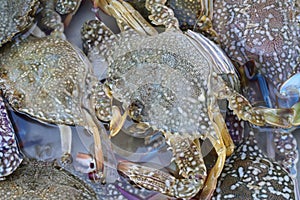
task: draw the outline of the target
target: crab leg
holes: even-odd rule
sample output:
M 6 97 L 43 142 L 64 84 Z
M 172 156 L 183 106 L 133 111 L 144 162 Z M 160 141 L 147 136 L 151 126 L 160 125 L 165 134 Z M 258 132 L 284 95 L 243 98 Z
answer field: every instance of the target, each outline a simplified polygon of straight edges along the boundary
M 207 36 L 215 42 L 219 44 L 220 42 L 219 36 L 218 36 L 217 32 L 213 29 L 212 25 L 213 9 L 213 0 L 201 0 L 201 9 L 199 17 L 197 21 L 197 27 L 203 34 Z
M 245 97 L 233 90 L 226 86 L 224 86 L 223 89 L 218 88 L 218 98 L 224 98 L 228 99 L 229 103 L 229 108 L 234 111 L 235 114 L 241 119 L 248 121 L 253 124 L 260 126 L 264 126 L 266 124 L 277 126 L 284 128 L 290 128 L 294 123 L 292 120 L 294 119 L 295 111 L 293 108 L 286 108 L 278 109 L 268 108 L 264 108 L 252 107 L 252 106 Z
M 216 162 L 214 166 L 210 171 L 207 178 L 204 186 L 202 191 L 200 195 L 200 199 L 204 200 L 208 199 L 207 200 L 211 199 L 211 198 L 216 187 L 218 178 L 220 175 L 224 166 L 226 158 L 226 148 L 223 142 L 221 137 L 222 137 L 220 133 L 217 133 L 219 138 L 216 139 L 216 138 L 209 136 L 208 137 L 212 144 L 216 150 L 218 157 Z
M 207 135 L 208 139 L 210 140 L 212 144 L 215 149 L 218 156 L 217 160 L 214 166 L 210 171 L 202 191 L 200 195 L 200 199 L 211 199 L 212 196 L 217 184 L 217 180 L 221 173 L 223 169 L 225 163 L 226 157 L 226 153 L 228 156 L 232 154 L 234 149 L 234 145 L 232 140 L 227 129 L 225 122 L 222 115 L 221 114 L 216 102 L 214 98 L 212 96 L 210 103 L 208 111 L 209 117 L 211 119 L 215 134 L 211 133 Z
M 217 125 L 217 128 L 214 129 L 221 131 L 219 132 L 222 134 L 218 135 L 220 141 L 222 139 L 226 148 L 226 156 L 230 156 L 234 151 L 234 148 L 235 146 L 231 137 L 229 133 L 225 122 L 223 117 L 218 108 L 218 111 L 215 109 L 219 107 L 216 107 L 211 115 L 213 115 L 213 119 Z M 209 139 L 211 140 L 213 139 Z M 214 141 L 210 141 L 212 142 Z
M 204 15 L 210 19 L 212 19 L 213 15 L 213 0 L 201 0 L 201 6 L 202 10 L 201 11 L 201 15 Z
M 87 126 L 90 132 L 93 133 L 94 141 L 94 151 L 95 155 L 96 167 L 97 172 L 98 172 L 102 173 L 104 169 L 104 159 L 102 149 L 100 134 L 99 130 L 103 130 L 99 128 L 98 127 L 90 113 L 84 109 L 83 111 L 87 124 Z M 102 174 L 100 174 L 100 178 L 103 179 L 104 179 L 104 173 Z
M 125 175 L 132 181 L 138 185 L 140 185 L 148 189 L 156 191 L 170 196 L 174 196 L 178 198 L 186 198 L 195 196 L 198 192 L 202 186 L 206 178 L 206 167 L 202 158 L 202 155 L 199 147 L 191 138 L 187 139 L 178 135 L 165 134 L 169 144 L 172 149 L 174 155 L 173 159 L 177 165 L 179 170 L 179 177 L 175 177 L 161 170 L 148 167 L 125 161 L 119 163 L 118 170 Z
M 149 19 L 151 20 L 153 24 L 158 25 L 164 25 L 167 29 L 171 29 L 174 28 L 178 30 L 179 30 L 179 23 L 177 19 L 174 15 L 174 11 L 166 6 L 165 7 L 166 0 L 146 0 L 145 5 L 145 6 L 151 13 L 151 15 L 149 15 Z
M 293 106 L 292 107 L 293 111 L 294 109 L 295 115 L 293 117 L 292 125 L 293 124 L 295 126 L 299 126 L 300 124 L 300 104 L 299 102 L 297 103 Z
M 62 22 L 61 17 L 55 10 L 55 6 L 54 1 L 50 1 L 45 0 L 41 1 L 41 2 L 43 6 L 43 12 L 41 12 L 41 23 L 42 27 L 51 31 L 52 31 L 51 34 L 57 36 L 57 37 L 65 39 L 66 37 L 63 32 L 64 32 L 64 25 Z
M 80 6 L 82 0 L 70 0 L 66 1 L 62 0 L 57 0 L 55 9 L 59 14 L 63 15 L 67 15 L 64 21 L 64 26 L 67 27 L 70 23 L 72 19 L 72 18 L 76 13 L 78 9 Z
M 103 11 L 109 15 L 113 16 L 117 21 L 119 25 L 124 23 L 124 22 L 135 30 L 142 34 L 154 35 L 158 32 L 150 25 L 149 24 L 130 4 L 124 1 L 110 0 L 95 0 L 94 2 L 94 6 L 96 7 L 100 7 Z M 122 25 L 120 28 L 122 29 Z
M 215 64 L 216 67 L 209 77 L 210 85 L 209 89 L 213 92 L 218 99 L 227 99 L 229 103 L 229 107 L 238 117 L 240 119 L 251 122 L 251 123 L 259 126 L 263 126 L 267 124 L 273 125 L 285 128 L 288 128 L 300 122 L 296 121 L 300 112 L 300 103 L 296 104 L 291 108 L 273 109 L 269 108 L 253 107 L 247 99 L 232 88 L 227 85 L 219 74 L 233 67 L 231 62 L 221 50 L 209 40 L 200 34 L 197 34 L 189 30 L 187 33 L 193 40 L 190 41 L 197 43 L 201 43 L 202 46 L 200 50 L 205 53 L 206 52 L 207 56 L 211 58 L 211 62 Z
M 58 125 L 60 132 L 61 141 L 62 155 L 61 160 L 63 164 L 70 163 L 72 162 L 71 154 L 72 136 L 72 131 L 70 126 L 64 125 Z
M 98 119 L 105 122 L 109 122 L 112 118 L 111 99 L 111 94 L 109 94 L 109 91 L 105 91 L 105 89 L 102 84 L 97 84 L 95 88 L 96 88 L 95 92 L 93 93 L 93 97 L 92 97 L 94 101 L 96 115 Z

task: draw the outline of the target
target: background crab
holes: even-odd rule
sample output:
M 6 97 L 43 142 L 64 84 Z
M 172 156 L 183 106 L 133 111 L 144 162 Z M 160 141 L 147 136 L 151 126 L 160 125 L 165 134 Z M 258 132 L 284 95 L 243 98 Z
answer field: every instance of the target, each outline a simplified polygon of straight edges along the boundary
M 93 189 L 81 180 L 62 168 L 56 163 L 49 163 L 40 161 L 25 159 L 21 166 L 16 170 L 14 174 L 8 176 L 6 180 L 0 182 L 0 194 L 2 198 L 9 199 L 55 199 L 59 198 L 74 199 L 97 199 L 97 195 Z
M 212 28 L 220 35 L 220 39 L 221 45 L 231 59 L 243 64 L 252 59 L 255 63 L 255 68 L 245 69 L 249 73 L 254 75 L 257 71 L 267 78 L 269 95 L 268 106 L 273 107 L 290 107 L 295 113 L 289 127 L 298 125 L 299 115 L 298 117 L 299 105 L 297 102 L 297 86 L 299 78 L 299 43 L 298 34 L 300 30 L 297 18 L 299 8 L 295 1 L 278 1 L 274 0 L 266 1 L 247 1 L 242 4 L 227 0 L 229 1 L 204 1 L 203 11 L 206 21 L 211 21 Z
M 244 93 L 251 102 L 259 104 L 258 99 L 254 97 L 261 91 L 265 102 L 261 104 L 273 108 L 291 108 L 295 112 L 291 125 L 295 126 L 299 125 L 299 71 L 299 60 L 300 50 L 299 37 L 300 29 L 298 17 L 299 17 L 299 4 L 295 1 L 278 1 L 274 0 L 264 1 L 245 1 L 238 3 L 229 0 L 227 1 L 204 1 L 202 21 L 209 21 L 210 29 L 214 29 L 219 35 L 220 43 L 222 47 L 231 59 L 243 66 L 239 68 L 241 73 L 244 86 Z M 290 171 L 291 175 L 295 176 L 295 169 L 298 159 L 298 153 L 295 147 L 296 145 L 295 139 L 291 133 L 293 129 L 270 131 L 274 133 L 275 140 L 274 141 L 277 153 L 276 159 L 281 162 L 283 166 Z M 259 88 L 253 86 L 254 81 L 258 82 L 260 86 Z M 284 146 L 293 147 L 288 149 Z
M 231 156 L 231 157 L 227 159 L 223 170 L 219 180 L 218 185 L 213 198 L 211 199 L 239 199 L 243 198 L 248 199 L 295 199 L 294 186 L 295 188 L 293 181 L 288 172 L 277 163 L 273 162 L 263 154 L 260 148 L 259 148 L 255 139 L 253 130 L 250 128 L 249 134 Z
M 165 3 L 174 10 L 175 16 L 179 18 L 182 24 L 187 24 L 195 30 L 200 32 L 208 36 L 221 45 L 231 59 L 240 64 L 245 64 L 239 68 L 245 96 L 254 104 L 270 107 L 293 107 L 295 114 L 294 121 L 288 126 L 297 125 L 298 115 L 298 104 L 294 105 L 299 100 L 297 86 L 299 78 L 298 76 L 299 60 L 299 41 L 298 37 L 299 29 L 299 4 L 295 1 L 248 1 L 238 4 L 233 1 L 182 1 L 170 0 Z M 274 136 L 274 143 L 276 151 L 276 159 L 295 176 L 295 169 L 298 159 L 298 154 L 296 141 L 290 130 L 278 130 L 271 130 Z M 238 124 L 230 114 L 225 117 L 229 127 L 234 127 L 229 129 L 233 139 L 241 139 L 242 131 L 237 132 Z M 143 5 L 144 1 L 129 1 L 140 10 L 146 9 Z M 265 103 L 261 103 L 259 98 L 261 90 Z M 256 81 L 261 87 L 253 87 Z M 150 15 L 146 12 L 142 12 L 146 17 Z M 291 49 L 287 47 L 293 45 Z M 272 136 L 269 140 L 273 140 Z M 289 149 L 285 148 L 286 145 Z
M 231 84 L 236 79 L 234 68 L 226 57 L 217 46 L 202 36 L 190 31 L 185 35 L 178 29 L 178 23 L 171 10 L 164 6 L 164 2 L 146 1 L 146 8 L 151 11 L 150 19 L 159 24 L 165 25 L 167 30 L 159 35 L 138 15 L 129 15 L 129 13 L 136 13 L 134 9 L 124 2 L 114 1 L 96 1 L 95 5 L 99 5 L 106 12 L 116 18 L 121 30 L 127 30 L 118 35 L 114 35 L 100 22 L 99 37 L 101 44 L 98 50 L 104 55 L 109 64 L 107 81 L 104 90 L 110 98 L 121 102 L 124 112 L 122 116 L 119 106 L 112 106 L 112 119 L 110 123 L 111 136 L 115 136 L 121 128 L 128 114 L 135 121 L 144 123 L 163 131 L 167 141 L 173 151 L 175 162 L 179 169 L 179 177 L 174 177 L 161 171 L 127 162 L 121 162 L 118 169 L 138 185 L 173 196 L 186 198 L 194 195 L 203 187 L 202 195 L 205 199 L 210 197 L 215 186 L 215 181 L 214 177 L 218 177 L 223 165 L 226 155 L 225 146 L 228 155 L 233 151 L 233 145 L 215 99 L 228 99 L 231 108 L 242 118 L 258 125 L 263 125 L 267 123 L 273 123 L 273 111 L 262 109 L 253 109 L 246 99 L 236 92 Z M 210 139 L 219 157 L 216 164 L 210 172 L 207 179 L 205 177 L 206 171 L 198 143 L 193 140 L 206 138 Z M 283 120 L 282 127 L 285 123 L 289 124 L 290 111 L 283 109 L 275 112 L 285 113 L 287 121 Z M 221 74 L 227 75 L 228 80 L 222 79 Z M 128 25 L 136 29 L 139 34 L 130 29 Z M 94 31 L 89 31 L 83 37 L 88 39 L 89 33 Z M 203 185 L 205 178 L 207 183 Z M 144 36 L 148 34 L 153 36 Z M 92 26 L 89 30 L 93 30 Z
M 52 31 L 50 36 L 44 36 L 43 31 L 40 38 L 30 37 L 20 41 L 14 41 L 3 46 L 0 50 L 1 57 L 0 66 L 0 86 L 4 96 L 14 110 L 30 116 L 43 122 L 49 123 L 58 124 L 61 132 L 63 157 L 62 158 L 63 163 L 71 161 L 70 153 L 71 149 L 71 130 L 69 125 L 85 126 L 93 134 L 95 141 L 95 153 L 97 172 L 103 171 L 104 160 L 100 138 L 100 132 L 103 133 L 103 139 L 106 136 L 99 124 L 94 120 L 93 115 L 89 112 L 94 110 L 90 108 L 91 104 L 88 95 L 95 80 L 93 76 L 89 61 L 81 51 L 60 37 L 64 37 L 63 26 L 58 14 L 54 12 L 54 4 L 52 1 L 42 2 L 43 8 L 43 13 L 38 21 L 45 28 Z M 113 160 L 112 154 L 111 158 Z
M 34 16 L 36 12 L 39 5 L 39 2 L 36 0 L 17 1 L 13 1 L 1 0 L 0 5 L 0 16 L 2 20 L 1 19 L 0 28 L 0 47 L 5 43 L 12 40 L 13 37 L 17 34 L 24 31 L 30 27 L 34 22 Z

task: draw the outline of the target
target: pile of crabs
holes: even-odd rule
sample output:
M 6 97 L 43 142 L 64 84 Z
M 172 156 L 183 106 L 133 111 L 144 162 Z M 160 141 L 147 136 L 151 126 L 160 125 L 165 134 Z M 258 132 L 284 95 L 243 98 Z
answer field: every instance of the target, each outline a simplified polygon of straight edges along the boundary
M 115 0 L 94 0 L 91 5 L 95 13 L 95 19 L 84 23 L 81 30 L 82 50 L 68 41 L 64 31 L 80 6 L 91 2 L 76 0 L 34 0 L 10 1 L 0 0 L 1 23 L 0 28 L 0 111 L 1 117 L 0 142 L 0 193 L 7 199 L 30 198 L 56 199 L 60 197 L 80 199 L 262 199 L 294 199 L 298 198 L 297 174 L 298 148 L 293 133 L 300 124 L 300 14 L 299 1 L 259 0 L 215 0 L 137 0 L 133 1 Z M 28 158 L 16 142 L 18 136 L 8 110 L 12 110 L 39 122 L 58 126 L 61 134 L 61 159 L 50 164 Z M 93 137 L 93 147 L 90 154 L 78 154 L 76 160 L 89 159 L 86 165 L 88 176 L 92 181 L 75 177 L 78 172 L 71 173 L 63 171 L 65 166 L 72 165 L 71 146 L 72 128 L 81 127 Z M 134 161 L 124 156 L 121 145 L 111 142 L 122 132 L 126 132 L 125 138 L 140 137 L 150 149 L 142 156 L 152 156 L 165 148 L 171 157 L 166 164 L 146 162 L 148 158 Z M 116 19 L 120 33 L 113 33 L 98 16 L 100 11 Z M 263 134 L 273 148 L 272 156 L 266 155 L 256 138 Z M 106 68 L 92 60 L 99 57 L 107 64 Z M 100 76 L 95 73 L 99 69 L 105 72 Z M 100 192 L 92 185 L 98 185 Z M 150 141 L 160 141 L 152 145 Z

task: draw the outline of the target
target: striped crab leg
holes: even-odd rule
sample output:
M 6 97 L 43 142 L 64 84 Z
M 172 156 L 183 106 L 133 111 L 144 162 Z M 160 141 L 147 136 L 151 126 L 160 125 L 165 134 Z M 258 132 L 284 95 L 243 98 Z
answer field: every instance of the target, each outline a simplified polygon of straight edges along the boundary
M 6 110 L 4 101 L 3 100 L 1 96 L 0 99 L 0 143 L 0 179 L 3 179 L 4 177 L 13 173 L 23 160 L 23 156 L 21 152 L 19 150 L 17 142 L 15 137 L 15 133 L 13 129 L 12 125 L 8 116 L 7 110 Z

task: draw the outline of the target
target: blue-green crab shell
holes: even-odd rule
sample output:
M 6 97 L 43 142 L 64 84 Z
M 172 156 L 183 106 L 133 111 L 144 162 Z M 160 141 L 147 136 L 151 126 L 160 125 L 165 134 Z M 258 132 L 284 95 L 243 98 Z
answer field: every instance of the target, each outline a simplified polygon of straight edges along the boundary
M 60 167 L 56 164 L 33 160 L 26 159 L 15 172 L 15 173 L 10 176 L 8 176 L 6 180 L 0 182 L 0 194 L 3 199 L 76 199 L 80 200 L 93 199 L 97 199 L 97 195 L 93 189 L 81 180 L 65 170 Z
M 133 37 L 126 37 L 118 36 L 116 44 L 108 47 L 112 47 L 109 51 L 107 60 L 111 63 L 108 69 L 108 84 L 111 89 L 113 97 L 122 102 L 124 108 L 133 107 L 137 106 L 141 108 L 141 118 L 136 120 L 148 122 L 153 126 L 157 128 L 172 132 L 189 133 L 201 133 L 206 132 L 211 123 L 207 114 L 208 110 L 207 105 L 214 93 L 209 88 L 211 74 L 216 73 L 220 75 L 229 74 L 235 77 L 235 71 L 232 65 L 228 65 L 222 69 L 216 66 L 225 66 L 216 64 L 209 55 L 209 49 L 205 49 L 205 45 L 197 43 L 192 37 L 200 37 L 205 40 L 204 37 L 192 32 L 184 34 L 180 31 L 167 31 L 155 36 L 140 36 L 135 33 L 124 33 L 125 36 L 131 35 Z
M 77 125 L 82 125 L 83 120 L 81 113 L 82 99 L 87 88 L 86 81 L 90 68 L 89 63 L 83 53 L 74 48 L 70 43 L 61 39 L 50 37 L 36 38 L 10 46 L 6 48 L 2 48 L 0 53 L 1 57 L 0 66 L 0 85 L 5 97 L 9 103 L 16 111 L 24 113 L 43 121 L 56 124 Z
M 0 3 L 0 16 L 1 20 L 0 27 L 0 46 L 1 46 L 5 43 L 12 40 L 13 37 L 17 34 L 25 30 L 31 26 L 34 20 L 34 15 L 36 11 L 39 4 L 38 0 L 15 0 L 9 1 L 5 0 L 1 0 Z

